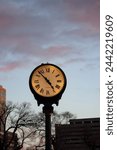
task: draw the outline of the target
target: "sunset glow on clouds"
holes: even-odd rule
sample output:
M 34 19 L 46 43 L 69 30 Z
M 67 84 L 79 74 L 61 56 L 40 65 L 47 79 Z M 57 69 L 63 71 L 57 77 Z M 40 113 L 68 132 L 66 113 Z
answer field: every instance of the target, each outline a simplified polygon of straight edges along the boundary
M 42 63 L 50 62 L 61 66 L 66 69 L 66 72 L 69 72 L 69 67 L 73 69 L 76 65 L 77 70 L 80 69 L 81 73 L 74 71 L 76 75 L 81 74 L 82 78 L 82 70 L 91 72 L 93 68 L 94 78 L 99 81 L 99 77 L 96 71 L 99 70 L 99 14 L 99 9 L 100 5 L 98 0 L 50 0 L 22 0 L 18 1 L 12 0 L 0 0 L 0 80 L 0 84 L 4 85 L 9 88 L 8 82 L 6 84 L 5 75 L 7 79 L 6 72 L 8 72 L 11 77 L 17 68 L 21 74 L 25 73 L 27 66 L 31 73 L 33 67 Z M 71 76 L 70 80 L 72 79 L 72 75 L 68 73 L 68 76 Z M 94 87 L 99 88 L 97 84 Z

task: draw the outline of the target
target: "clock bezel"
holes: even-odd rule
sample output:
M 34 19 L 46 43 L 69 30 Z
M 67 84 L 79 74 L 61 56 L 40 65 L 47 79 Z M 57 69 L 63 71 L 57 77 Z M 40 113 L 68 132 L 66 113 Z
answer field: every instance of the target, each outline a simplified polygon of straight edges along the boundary
M 61 68 L 54 64 L 48 63 L 44 64 L 42 64 L 38 66 L 32 71 L 30 76 L 29 79 L 29 85 L 30 89 L 34 96 L 37 101 L 39 101 L 39 103 L 44 103 L 44 101 L 51 101 L 49 102 L 54 103 L 54 101 L 58 101 L 61 97 L 66 87 L 67 83 L 66 75 L 65 74 Z M 62 74 L 64 79 L 64 83 L 62 88 L 58 94 L 51 96 L 47 96 L 41 95 L 35 91 L 35 90 L 32 85 L 32 77 L 35 71 L 41 67 L 47 66 L 45 65 L 48 65 L 53 66 L 59 70 L 60 70 L 60 71 Z

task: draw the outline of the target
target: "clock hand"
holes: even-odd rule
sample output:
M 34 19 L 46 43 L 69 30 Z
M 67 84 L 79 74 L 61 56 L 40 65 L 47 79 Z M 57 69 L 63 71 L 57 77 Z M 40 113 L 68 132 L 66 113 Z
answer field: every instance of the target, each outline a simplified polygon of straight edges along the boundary
M 39 73 L 46 81 L 51 87 L 55 93 L 55 91 L 54 88 L 51 83 L 50 80 L 48 80 L 40 71 Z

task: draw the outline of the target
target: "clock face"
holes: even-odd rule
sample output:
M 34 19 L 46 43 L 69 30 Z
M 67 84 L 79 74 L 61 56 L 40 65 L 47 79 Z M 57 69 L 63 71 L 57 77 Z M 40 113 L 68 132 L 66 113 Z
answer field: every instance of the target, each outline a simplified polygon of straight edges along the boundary
M 38 95 L 45 97 L 51 97 L 55 96 L 61 92 L 65 86 L 66 82 L 65 74 L 63 72 L 60 68 L 54 65 L 50 64 L 43 64 L 39 66 L 35 69 L 34 70 L 31 75 L 30 82 L 33 89 Z

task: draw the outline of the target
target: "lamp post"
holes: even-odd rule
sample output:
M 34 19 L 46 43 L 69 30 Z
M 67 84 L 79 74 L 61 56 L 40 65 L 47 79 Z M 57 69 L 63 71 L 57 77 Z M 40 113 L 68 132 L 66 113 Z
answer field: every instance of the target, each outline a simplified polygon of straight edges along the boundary
M 51 105 L 55 104 L 58 105 L 59 101 L 61 98 L 64 91 L 66 87 L 67 82 L 66 77 L 62 69 L 57 66 L 53 64 L 45 63 L 47 64 L 42 64 L 36 67 L 32 72 L 29 79 L 29 85 L 30 89 L 34 96 L 37 101 L 38 106 L 41 104 L 43 104 L 43 113 L 45 113 L 45 128 L 46 140 L 45 138 L 46 144 L 46 150 L 51 150 L 51 115 L 53 112 L 53 106 Z
M 51 106 L 44 106 L 43 109 L 43 113 L 45 113 L 45 135 L 46 139 L 45 137 L 46 141 L 46 150 L 51 150 L 51 143 L 52 145 L 51 140 L 51 115 L 53 112 L 53 107 Z

